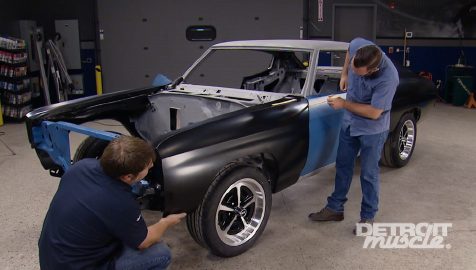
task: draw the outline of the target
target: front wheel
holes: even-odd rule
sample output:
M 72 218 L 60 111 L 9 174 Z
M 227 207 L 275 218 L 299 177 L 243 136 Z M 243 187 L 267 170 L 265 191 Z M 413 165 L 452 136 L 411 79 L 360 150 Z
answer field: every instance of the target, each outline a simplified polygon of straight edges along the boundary
M 384 146 L 381 160 L 382 164 L 391 167 L 397 167 L 397 168 L 405 166 L 410 160 L 416 145 L 417 127 L 416 121 L 412 113 L 405 113 L 401 118 L 396 128 L 388 138 Z
M 83 159 L 88 158 L 92 158 L 99 159 L 107 146 L 110 142 L 110 141 L 97 138 L 96 137 L 88 136 L 85 140 L 84 139 L 78 147 L 73 158 L 73 163 L 75 163 L 80 160 Z M 122 135 L 121 133 L 113 131 L 107 131 L 113 133 L 120 135 Z
M 109 141 L 100 139 L 93 137 L 90 136 L 85 139 L 78 147 L 76 151 L 73 160 L 74 164 L 75 163 L 80 160 L 86 158 L 92 158 L 99 159 L 104 151 L 104 150 L 109 143 Z
M 244 252 L 253 246 L 263 231 L 267 223 L 269 216 L 272 202 L 271 197 L 271 190 L 269 182 L 259 169 L 251 167 L 234 167 L 223 172 L 213 182 L 204 198 L 202 203 L 195 212 L 187 216 L 187 223 L 189 231 L 194 239 L 203 246 L 209 248 L 213 254 L 224 257 L 229 257 L 238 255 Z

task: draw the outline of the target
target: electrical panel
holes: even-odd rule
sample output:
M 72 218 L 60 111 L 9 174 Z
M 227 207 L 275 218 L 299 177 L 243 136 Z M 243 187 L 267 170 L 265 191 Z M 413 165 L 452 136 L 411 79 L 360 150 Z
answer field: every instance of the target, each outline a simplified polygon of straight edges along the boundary
M 81 69 L 80 45 L 79 30 L 78 20 L 55 20 L 56 38 L 56 43 L 62 54 L 67 68 L 68 70 L 75 69 Z

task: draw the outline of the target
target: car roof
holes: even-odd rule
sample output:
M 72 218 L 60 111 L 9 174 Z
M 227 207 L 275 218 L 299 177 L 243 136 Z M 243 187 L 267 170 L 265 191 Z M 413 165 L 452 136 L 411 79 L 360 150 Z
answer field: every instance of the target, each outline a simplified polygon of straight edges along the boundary
M 287 49 L 320 50 L 347 50 L 349 45 L 347 42 L 332 41 L 326 40 L 289 40 L 281 39 L 279 40 L 247 40 L 226 42 L 220 43 L 212 46 L 212 49 L 233 48 L 274 48 Z

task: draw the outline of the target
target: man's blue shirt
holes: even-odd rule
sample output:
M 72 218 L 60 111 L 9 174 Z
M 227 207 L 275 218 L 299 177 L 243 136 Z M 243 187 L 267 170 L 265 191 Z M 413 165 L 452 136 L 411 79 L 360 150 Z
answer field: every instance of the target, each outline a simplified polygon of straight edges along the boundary
M 348 82 L 346 99 L 353 102 L 364 104 L 369 104 L 378 109 L 384 110 L 379 118 L 375 120 L 357 115 L 345 109 L 343 120 L 343 129 L 350 127 L 350 135 L 355 136 L 377 134 L 388 130 L 390 123 L 390 111 L 394 95 L 399 82 L 398 72 L 389 58 L 382 52 L 382 59 L 378 67 L 379 69 L 377 72 L 369 76 L 360 76 L 354 73 L 352 67 L 352 60 L 357 50 L 363 47 L 375 44 L 370 41 L 360 38 L 356 38 L 350 42 L 349 49 L 349 57 L 350 61 L 348 71 Z
M 114 257 L 121 249 L 124 244 L 136 249 L 147 236 L 147 228 L 141 214 L 139 205 L 131 191 L 131 187 L 118 179 L 113 179 L 105 174 L 98 160 L 94 159 L 85 159 L 78 162 L 67 171 L 62 178 L 57 191 L 52 201 L 44 222 L 39 242 L 40 269 L 54 270 L 59 269 L 114 269 Z

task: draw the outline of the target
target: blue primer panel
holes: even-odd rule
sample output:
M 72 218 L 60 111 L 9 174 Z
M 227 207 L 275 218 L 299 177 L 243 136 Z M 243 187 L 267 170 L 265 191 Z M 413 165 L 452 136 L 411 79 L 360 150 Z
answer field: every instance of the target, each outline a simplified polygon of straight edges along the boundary
M 334 163 L 336 158 L 338 144 L 338 140 L 344 110 L 333 110 L 327 103 L 327 97 L 311 96 L 307 98 L 309 103 L 309 148 L 306 163 L 301 173 L 301 176 L 308 174 L 317 169 L 325 166 Z
M 104 140 L 110 141 L 120 136 L 119 134 L 98 130 L 66 122 L 57 122 L 43 121 L 40 126 L 32 127 L 33 139 L 36 146 L 35 147 L 48 153 L 53 162 L 62 167 L 65 172 L 71 165 L 70 149 L 69 134 L 71 131 L 90 136 Z

